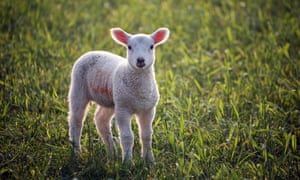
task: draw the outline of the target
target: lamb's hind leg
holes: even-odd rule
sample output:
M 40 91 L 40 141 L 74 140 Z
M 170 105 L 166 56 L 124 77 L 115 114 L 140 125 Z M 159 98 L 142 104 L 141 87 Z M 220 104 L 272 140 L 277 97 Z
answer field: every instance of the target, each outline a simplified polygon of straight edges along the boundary
M 70 139 L 73 144 L 73 147 L 80 151 L 81 151 L 80 139 L 81 137 L 83 123 L 85 118 L 88 101 L 86 98 L 79 98 L 79 96 L 73 96 L 71 93 L 69 100 L 69 118 L 68 116 L 69 122 L 69 135 Z
M 155 113 L 155 109 L 151 109 L 151 110 L 137 114 L 137 118 L 139 127 L 139 132 L 140 140 L 142 147 L 142 156 L 146 161 L 148 163 L 154 161 L 154 158 L 152 150 L 152 124 L 154 117 Z
M 95 114 L 94 118 L 96 126 L 96 127 L 104 142 L 107 147 L 107 152 L 110 157 L 112 157 L 114 152 L 114 147 L 113 138 L 111 130 L 111 119 L 114 113 L 114 109 L 112 108 L 107 108 L 100 106 L 98 106 L 96 111 Z

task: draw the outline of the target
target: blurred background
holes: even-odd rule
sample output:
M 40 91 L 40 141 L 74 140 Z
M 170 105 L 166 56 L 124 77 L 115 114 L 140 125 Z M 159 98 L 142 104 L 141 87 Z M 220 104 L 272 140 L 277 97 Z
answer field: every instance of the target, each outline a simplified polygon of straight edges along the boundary
M 60 178 L 67 179 L 77 177 L 95 179 L 119 178 L 132 179 L 181 179 L 185 178 L 242 179 L 295 179 L 299 178 L 300 92 L 300 2 L 296 1 L 265 0 L 261 1 L 219 0 L 206 1 L 202 0 L 154 0 L 148 1 L 138 0 L 122 1 L 87 0 L 83 1 L 43 0 L 1 0 L 0 6 L 0 117 L 0 179 Z M 112 162 L 107 159 L 104 145 L 98 135 L 93 123 L 94 106 L 92 105 L 85 124 L 82 140 L 84 151 L 79 157 L 74 157 L 68 137 L 68 127 L 67 118 L 68 106 L 67 97 L 72 65 L 80 55 L 91 50 L 106 50 L 126 57 L 126 49 L 115 43 L 110 36 L 111 27 L 120 27 L 133 34 L 138 33 L 150 34 L 160 27 L 168 27 L 171 33 L 169 41 L 156 49 L 156 76 L 161 96 L 154 125 L 153 146 L 156 159 L 156 166 L 146 167 L 139 158 L 140 154 L 136 123 L 132 121 L 135 134 L 134 165 L 128 169 L 121 165 L 120 157 Z M 114 124 L 114 136 L 118 135 Z

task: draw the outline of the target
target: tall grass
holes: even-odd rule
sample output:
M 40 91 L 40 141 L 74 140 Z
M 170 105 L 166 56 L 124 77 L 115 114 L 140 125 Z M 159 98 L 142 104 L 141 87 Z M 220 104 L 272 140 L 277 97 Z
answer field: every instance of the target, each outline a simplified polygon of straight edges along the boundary
M 299 147 L 300 123 L 300 28 L 299 17 L 300 5 L 298 1 L 254 1 L 220 0 L 206 1 L 179 1 L 175 0 L 157 1 L 131 1 L 127 2 L 111 1 L 57 1 L 23 0 L 11 1 L 5 0 L 0 2 L 0 44 L 1 48 L 0 55 L 0 118 L 0 175 L 1 179 L 29 179 L 33 178 L 66 179 L 77 177 L 81 179 L 108 179 L 187 179 L 191 178 L 236 179 L 248 178 L 253 179 L 299 179 L 300 159 Z M 72 64 L 84 52 L 97 49 L 107 50 L 125 56 L 125 49 L 115 44 L 109 36 L 109 28 L 119 26 L 133 33 L 141 32 L 150 33 L 159 27 L 166 26 L 171 30 L 171 36 L 167 43 L 157 48 L 156 75 L 161 96 L 154 125 L 153 144 L 157 164 L 147 167 L 140 158 L 140 153 L 136 125 L 134 121 L 135 143 L 133 165 L 129 167 L 123 166 L 119 157 L 112 160 L 107 159 L 104 145 L 98 135 L 92 120 L 94 107 L 92 106 L 85 123 L 82 139 L 84 152 L 75 157 L 68 139 L 67 106 L 67 96 Z M 114 135 L 117 136 L 117 130 L 113 122 Z

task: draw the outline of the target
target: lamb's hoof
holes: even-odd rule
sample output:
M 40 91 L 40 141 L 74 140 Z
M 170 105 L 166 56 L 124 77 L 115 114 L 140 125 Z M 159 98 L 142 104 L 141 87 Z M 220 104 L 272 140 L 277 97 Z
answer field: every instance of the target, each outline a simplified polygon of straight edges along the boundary
M 82 152 L 81 148 L 76 148 L 78 147 L 74 148 L 73 149 L 73 153 L 76 157 L 77 156 L 82 153 Z
M 108 161 L 111 162 L 117 162 L 119 157 L 118 158 L 118 153 L 114 152 L 108 152 L 107 157 Z
M 155 166 L 156 165 L 156 161 L 152 160 L 153 161 L 146 161 L 146 166 L 148 167 Z
M 118 149 L 115 144 L 116 143 L 113 143 L 113 147 L 111 148 L 107 148 L 107 154 L 108 160 L 118 160 Z
M 82 153 L 81 146 L 76 146 L 72 141 L 72 156 L 74 157 L 78 156 L 79 153 L 80 155 L 81 151 Z
M 130 159 L 124 159 L 122 162 L 123 167 L 127 168 L 131 169 L 130 168 L 134 166 L 134 164 L 132 160 Z
M 154 158 L 153 153 L 151 152 L 149 152 L 143 155 L 145 156 L 143 157 L 145 161 L 147 166 L 151 166 L 156 164 Z

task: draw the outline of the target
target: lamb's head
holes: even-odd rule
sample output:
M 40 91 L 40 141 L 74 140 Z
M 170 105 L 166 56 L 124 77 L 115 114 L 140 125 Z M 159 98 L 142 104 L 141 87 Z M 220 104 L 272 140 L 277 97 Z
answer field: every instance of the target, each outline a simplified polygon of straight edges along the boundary
M 129 63 L 134 69 L 139 70 L 147 69 L 152 66 L 155 60 L 155 47 L 158 45 L 163 43 L 168 39 L 169 35 L 169 30 L 166 28 L 160 28 L 153 33 L 149 35 L 144 34 L 140 34 L 132 35 L 119 28 L 112 28 L 111 31 L 112 38 L 118 43 L 127 47 L 127 58 L 129 62 Z

